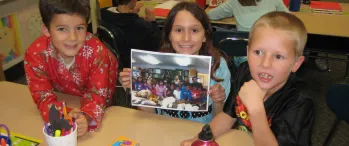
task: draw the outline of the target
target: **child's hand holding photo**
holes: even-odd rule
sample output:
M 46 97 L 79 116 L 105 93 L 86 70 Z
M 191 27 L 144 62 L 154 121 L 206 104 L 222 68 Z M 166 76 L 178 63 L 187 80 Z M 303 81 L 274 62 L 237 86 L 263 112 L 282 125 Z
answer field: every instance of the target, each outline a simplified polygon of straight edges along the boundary
M 223 88 L 221 84 L 216 84 L 212 86 L 211 85 L 209 92 L 209 94 L 211 98 L 214 103 L 223 103 L 226 97 L 225 96 L 225 89 Z
M 123 87 L 127 88 L 131 88 L 131 83 L 130 79 L 131 69 L 129 68 L 123 68 L 123 71 L 120 72 L 120 76 L 121 82 Z

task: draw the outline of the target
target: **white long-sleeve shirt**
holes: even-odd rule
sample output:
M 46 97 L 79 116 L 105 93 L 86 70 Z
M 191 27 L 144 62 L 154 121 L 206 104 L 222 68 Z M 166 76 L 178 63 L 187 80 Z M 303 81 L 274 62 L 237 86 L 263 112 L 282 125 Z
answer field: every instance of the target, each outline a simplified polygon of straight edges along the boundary
M 234 16 L 235 17 L 237 22 L 236 26 L 238 31 L 249 31 L 256 20 L 263 15 L 269 12 L 274 11 L 288 11 L 282 0 L 261 0 L 259 3 L 258 1 L 256 6 L 242 6 L 239 2 L 238 0 L 227 0 L 226 2 L 220 5 L 216 8 L 212 10 L 208 13 L 209 18 L 212 20 L 218 20 L 220 19 Z

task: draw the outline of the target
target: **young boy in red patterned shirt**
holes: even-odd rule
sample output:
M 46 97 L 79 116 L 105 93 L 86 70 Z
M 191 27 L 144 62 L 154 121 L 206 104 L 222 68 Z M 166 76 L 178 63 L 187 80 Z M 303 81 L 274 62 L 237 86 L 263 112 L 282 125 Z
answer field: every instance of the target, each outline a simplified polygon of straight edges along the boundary
M 111 52 L 105 47 L 101 41 L 91 34 L 87 32 L 87 22 L 89 18 L 90 11 L 89 0 L 40 0 L 39 5 L 41 15 L 43 22 L 42 28 L 43 36 L 41 36 L 30 45 L 25 54 L 24 64 L 28 85 L 33 99 L 41 113 L 44 120 L 48 122 L 48 113 L 50 106 L 55 105 L 62 113 L 62 103 L 57 100 L 54 90 L 60 92 L 81 97 L 81 109 L 76 109 L 68 110 L 70 116 L 76 118 L 76 122 L 78 126 L 78 136 L 82 136 L 88 131 L 96 130 L 100 125 L 103 116 L 104 110 L 110 103 L 115 90 L 117 75 L 118 62 Z

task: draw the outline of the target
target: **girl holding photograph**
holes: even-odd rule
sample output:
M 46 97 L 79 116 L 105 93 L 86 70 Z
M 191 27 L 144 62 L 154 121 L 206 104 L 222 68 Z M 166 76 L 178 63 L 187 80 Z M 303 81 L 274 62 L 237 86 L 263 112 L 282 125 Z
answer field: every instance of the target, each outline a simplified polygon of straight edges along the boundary
M 172 8 L 166 20 L 164 28 L 164 34 L 162 39 L 160 51 L 168 53 L 175 53 L 193 55 L 197 55 L 212 56 L 212 64 L 210 76 L 211 76 L 208 104 L 208 112 L 194 112 L 171 110 L 158 109 L 139 107 L 139 109 L 146 111 L 174 117 L 186 119 L 203 123 L 208 123 L 214 118 L 212 117 L 222 111 L 225 100 L 230 91 L 230 80 L 231 76 L 226 62 L 218 50 L 213 47 L 212 42 L 212 31 L 211 24 L 205 11 L 196 4 L 187 2 L 181 2 Z M 131 69 L 125 68 L 120 74 L 121 79 L 124 87 L 130 87 L 130 75 Z

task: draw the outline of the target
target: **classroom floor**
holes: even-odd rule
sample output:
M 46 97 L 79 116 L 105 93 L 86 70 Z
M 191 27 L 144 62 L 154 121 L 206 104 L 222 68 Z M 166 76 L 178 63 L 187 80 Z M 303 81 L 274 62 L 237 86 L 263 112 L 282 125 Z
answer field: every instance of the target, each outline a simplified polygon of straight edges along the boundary
M 313 61 L 307 61 L 304 65 L 304 69 L 302 73 L 305 80 L 306 84 L 300 84 L 298 88 L 301 88 L 303 92 L 310 96 L 315 100 L 316 104 L 316 114 L 315 121 L 313 129 L 312 141 L 314 146 L 321 146 L 329 131 L 334 121 L 335 116 L 333 112 L 327 107 L 325 100 L 327 92 L 328 87 L 332 84 L 342 81 L 344 76 L 345 70 L 345 63 L 337 61 L 330 61 L 330 66 L 331 72 L 321 72 L 316 69 L 315 68 Z M 343 121 L 342 121 L 334 134 L 331 143 L 330 141 L 330 146 L 349 146 L 349 124 Z M 22 77 L 16 81 L 17 83 L 26 84 L 25 78 Z

